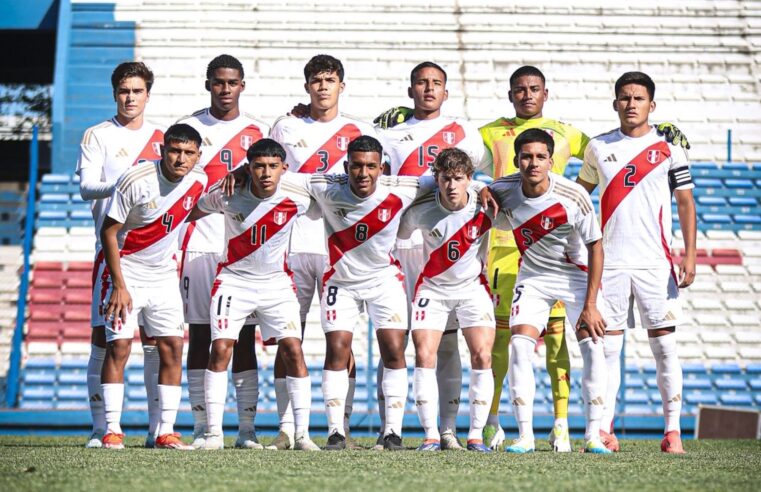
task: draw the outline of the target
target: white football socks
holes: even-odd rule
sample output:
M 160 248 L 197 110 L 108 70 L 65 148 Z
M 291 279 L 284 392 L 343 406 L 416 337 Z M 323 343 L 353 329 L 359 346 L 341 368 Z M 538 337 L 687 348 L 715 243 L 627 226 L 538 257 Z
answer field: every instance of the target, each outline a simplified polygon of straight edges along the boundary
M 279 430 L 291 436 L 294 436 L 294 416 L 287 386 L 286 378 L 275 378 L 275 384 L 276 404 L 279 417 Z
M 483 433 L 483 429 L 486 424 L 494 392 L 494 377 L 491 369 L 486 369 L 478 370 L 472 369 L 470 377 L 469 397 L 470 405 L 470 427 L 468 435 L 468 440 L 482 440 Z
M 144 357 L 143 368 L 144 382 L 146 389 L 148 407 L 149 427 L 148 433 L 156 438 L 160 417 L 160 411 L 158 398 L 158 376 L 160 364 L 160 360 L 158 348 L 152 345 L 142 345 Z
M 309 422 L 311 406 L 311 379 L 308 375 L 305 377 L 298 378 L 288 376 L 285 378 L 291 403 L 292 405 L 295 429 L 295 435 L 304 436 L 308 436 Z
M 458 333 L 453 333 L 442 336 L 437 355 L 437 365 L 436 372 L 438 384 L 440 417 L 440 433 L 450 431 L 456 434 L 456 420 L 459 408 L 462 385 L 462 368 L 458 346 Z
M 93 431 L 99 430 L 106 431 L 106 424 L 104 400 L 104 396 L 101 387 L 101 372 L 105 357 L 106 349 L 91 344 L 91 350 L 88 362 L 87 371 L 87 381 L 88 395 L 93 425 Z
M 205 404 L 205 396 L 204 381 L 206 369 L 187 369 L 188 390 L 188 394 L 194 422 L 194 433 L 203 432 L 207 431 L 207 418 Z
M 683 375 L 677 352 L 676 333 L 671 333 L 666 335 L 649 339 L 649 343 L 656 362 L 657 382 L 663 403 L 663 410 L 665 421 L 665 432 L 674 431 L 680 432 L 680 417 L 682 405 L 682 395 Z
M 110 384 L 101 384 L 101 394 L 103 395 L 104 409 L 104 417 L 106 424 L 106 431 L 112 433 L 121 434 L 122 430 L 120 426 L 120 421 L 122 413 L 124 394 L 124 384 L 114 383 Z
M 348 391 L 349 381 L 347 369 L 344 369 L 339 371 L 323 370 L 322 388 L 326 409 L 326 413 L 328 424 L 328 436 L 336 432 L 345 436 L 343 421 L 345 406 L 345 402 Z
M 413 388 L 416 406 L 419 418 L 425 432 L 425 439 L 430 440 L 440 440 L 440 434 L 437 425 L 437 406 L 439 399 L 439 390 L 436 379 L 436 369 L 432 368 L 427 368 L 415 367 L 413 379 Z
M 605 396 L 605 403 L 600 426 L 602 430 L 609 433 L 613 432 L 613 423 L 615 416 L 617 396 L 620 388 L 621 380 L 620 374 L 621 366 L 620 360 L 625 336 L 621 335 L 606 335 L 603 340 L 603 346 L 606 364 L 607 382 Z
M 158 432 L 159 436 L 174 433 L 174 426 L 181 399 L 181 386 L 172 386 L 159 384 L 158 387 L 160 412 L 161 412 L 159 428 Z
M 515 417 L 518 423 L 520 437 L 534 439 L 532 423 L 533 419 L 533 405 L 536 388 L 532 362 L 533 353 L 537 342 L 530 337 L 522 335 L 512 335 L 510 342 L 509 369 L 508 374 L 512 404 Z
M 579 345 L 583 362 L 583 367 L 581 387 L 586 423 L 585 440 L 599 439 L 601 420 L 604 408 L 607 375 L 606 370 L 606 362 L 602 339 L 598 339 L 597 343 L 593 342 L 591 336 L 579 341 Z
M 407 368 L 397 369 L 384 368 L 384 372 L 382 384 L 385 399 L 386 423 L 384 432 L 384 436 L 394 433 L 400 437 L 402 434 L 402 427 L 408 389 Z
M 257 409 L 259 393 L 258 380 L 258 371 L 256 369 L 232 373 L 232 377 L 236 395 L 237 409 L 239 424 L 239 433 L 249 432 L 253 432 L 255 428 L 255 420 Z
M 228 371 L 214 372 L 207 369 L 205 372 L 205 404 L 208 427 L 208 433 L 215 435 L 223 435 L 223 421 L 228 382 Z

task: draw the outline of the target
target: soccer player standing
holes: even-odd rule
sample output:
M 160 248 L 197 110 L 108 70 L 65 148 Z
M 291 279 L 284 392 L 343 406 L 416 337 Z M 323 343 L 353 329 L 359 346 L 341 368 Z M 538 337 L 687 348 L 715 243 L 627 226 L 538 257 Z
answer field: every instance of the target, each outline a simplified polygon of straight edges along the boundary
M 189 326 L 189 345 L 187 359 L 189 397 L 194 419 L 194 446 L 199 448 L 204 446 L 203 435 L 207 432 L 204 387 L 204 376 L 208 363 L 211 338 L 209 311 L 212 284 L 216 273 L 216 268 L 224 249 L 224 217 L 220 214 L 213 214 L 188 224 L 183 230 L 181 238 L 183 257 L 180 280 L 185 311 L 185 319 Z M 239 98 L 245 88 L 244 69 L 239 60 L 229 55 L 219 55 L 207 65 L 206 88 L 211 98 L 210 106 L 178 121 L 192 126 L 203 136 L 202 155 L 199 166 L 208 176 L 207 190 L 230 172 L 245 162 L 247 149 L 269 131 L 268 125 L 239 110 Z M 258 399 L 258 377 L 254 341 L 254 322 L 250 319 L 241 331 L 239 343 L 235 345 L 232 370 L 238 410 L 239 432 L 235 447 L 261 449 L 253 429 Z
M 182 314 L 182 302 L 178 286 L 175 253 L 180 227 L 205 189 L 207 178 L 203 171 L 194 169 L 200 155 L 201 137 L 191 126 L 179 124 L 166 129 L 161 161 L 143 163 L 128 169 L 116 183 L 101 230 L 101 238 L 108 271 L 105 315 L 107 348 L 101 378 L 101 390 L 104 397 L 107 432 L 103 438 L 103 447 L 123 450 L 123 435 L 120 424 L 124 393 L 124 370 L 130 353 L 133 335 L 140 316 L 144 320 L 147 335 L 156 338 L 160 361 L 158 384 L 160 420 L 155 447 L 171 449 L 189 449 L 174 431 L 174 425 L 181 398 L 181 379 L 184 324 Z
M 93 429 L 86 448 L 100 448 L 106 428 L 105 414 L 101 384 L 101 372 L 106 350 L 105 321 L 103 315 L 105 289 L 103 283 L 105 266 L 105 258 L 100 241 L 100 232 L 105 216 L 108 199 L 113 192 L 117 179 L 129 168 L 147 160 L 156 160 L 161 157 L 160 146 L 163 140 L 163 129 L 144 119 L 144 113 L 154 79 L 153 73 L 142 62 L 126 62 L 117 66 L 112 74 L 111 81 L 116 108 L 116 116 L 86 130 L 81 143 L 76 173 L 80 176 L 80 193 L 83 200 L 91 201 L 96 235 L 96 252 L 92 277 L 93 282 L 91 312 L 92 342 L 87 371 L 88 394 L 93 422 Z M 159 357 L 154 340 L 149 339 L 142 328 L 140 332 L 144 355 L 144 373 L 148 404 L 149 428 L 145 446 L 153 447 L 159 417 L 157 379 L 159 367 Z
M 311 401 L 311 383 L 302 352 L 298 304 L 294 286 L 284 261 L 292 227 L 296 217 L 305 214 L 312 202 L 307 192 L 285 184 L 280 186 L 280 177 L 286 171 L 285 150 L 272 139 L 261 139 L 248 149 L 247 180 L 231 197 L 224 196 L 221 186 L 214 188 L 200 200 L 189 220 L 213 213 L 224 213 L 226 249 L 212 288 L 210 310 L 212 346 L 208 368 L 205 375 L 206 403 L 209 432 L 205 437 L 205 449 L 223 449 L 222 425 L 227 389 L 227 368 L 239 333 L 247 317 L 255 313 L 264 339 L 277 341 L 287 372 L 286 380 L 295 420 L 295 450 L 320 450 L 309 438 L 308 430 Z
M 620 128 L 594 138 L 587 147 L 578 182 L 590 192 L 598 185 L 601 189 L 600 216 L 605 248 L 604 296 L 610 316 L 605 341 L 609 374 L 620 374 L 620 357 L 631 296 L 636 299 L 643 326 L 648 330 L 649 342 L 656 362 L 657 382 L 662 399 L 665 422 L 665 435 L 661 445 L 662 451 L 669 453 L 684 453 L 680 436 L 680 418 L 682 399 L 682 371 L 677 354 L 675 328 L 681 320 L 681 308 L 678 298 L 678 289 L 689 286 L 695 279 L 696 249 L 696 216 L 688 158 L 685 149 L 663 141 L 649 122 L 649 116 L 655 109 L 655 84 L 649 76 L 640 72 L 626 72 L 616 82 L 613 106 L 620 119 Z M 671 194 L 675 197 L 686 252 L 676 275 L 670 255 L 672 221 L 671 208 Z M 609 448 L 618 451 L 618 443 L 612 428 L 616 397 L 620 380 L 616 379 L 615 384 L 609 383 L 606 398 L 602 435 Z
M 469 392 L 470 410 L 470 427 L 467 443 L 467 450 L 486 452 L 492 451 L 483 444 L 482 435 L 493 392 L 493 377 L 491 373 L 491 353 L 495 327 L 493 303 L 486 279 L 483 274 L 484 236 L 491 228 L 492 220 L 485 214 L 476 194 L 468 189 L 475 169 L 467 153 L 455 148 L 441 150 L 433 163 L 433 171 L 438 187 L 436 191 L 415 201 L 403 216 L 398 234 L 400 238 L 409 238 L 417 229 L 421 232 L 425 242 L 422 268 L 413 288 L 411 329 L 416 355 L 414 378 L 414 393 L 419 416 L 425 431 L 425 440 L 418 449 L 424 451 L 436 451 L 444 447 L 436 422 L 436 409 L 439 402 L 436 366 L 448 363 L 437 358 L 437 353 L 449 318 L 454 314 L 470 349 L 471 367 Z M 459 358 L 458 352 L 452 356 Z
M 321 54 L 311 58 L 304 68 L 305 90 L 311 99 L 305 117 L 287 116 L 279 118 L 273 126 L 270 136 L 284 147 L 289 171 L 302 173 L 333 174 L 344 172 L 342 164 L 346 159 L 349 142 L 362 135 L 375 135 L 373 128 L 366 123 L 339 113 L 339 98 L 345 87 L 343 66 L 340 60 L 328 55 Z M 315 291 L 321 296 L 322 278 L 328 259 L 324 236 L 324 229 L 321 218 L 303 216 L 296 219 L 289 247 L 289 266 L 294 276 L 300 308 L 301 323 L 304 328 Z M 275 383 L 278 411 L 280 418 L 280 432 L 270 447 L 277 449 L 287 449 L 293 446 L 293 416 L 289 405 L 284 366 L 278 354 L 275 364 Z M 349 431 L 349 419 L 352 411 L 354 390 L 356 383 L 353 355 L 348 363 L 349 377 L 349 389 L 344 410 L 345 430 Z
M 408 176 L 431 175 L 431 167 L 438 153 L 444 149 L 455 147 L 464 151 L 476 166 L 481 162 L 484 152 L 484 146 L 477 128 L 465 119 L 442 116 L 441 111 L 442 104 L 448 99 L 447 75 L 443 68 L 432 62 L 423 62 L 412 68 L 408 96 L 414 100 L 413 117 L 386 130 L 376 126 L 379 138 L 388 157 L 391 175 Z M 440 429 L 439 429 L 441 449 L 462 449 L 456 437 L 456 421 L 462 384 L 462 369 L 458 345 L 457 328 L 453 317 L 438 346 L 436 373 L 439 389 Z M 423 238 L 420 232 L 412 232 L 410 237 L 397 240 L 393 256 L 399 261 L 405 277 L 405 286 L 409 303 L 413 300 L 415 284 L 425 261 L 423 250 Z M 383 403 L 382 386 L 378 383 L 378 400 Z M 382 375 L 382 364 L 379 368 L 379 382 Z
M 519 174 L 498 179 L 488 187 L 496 195 L 502 214 L 498 215 L 496 226 L 512 229 L 521 257 L 521 262 L 512 299 L 509 381 L 512 404 L 519 428 L 519 438 L 504 450 L 514 453 L 534 452 L 535 446 L 532 426 L 535 383 L 532 361 L 537 339 L 545 329 L 550 309 L 557 299 L 565 303 L 570 323 L 575 327 L 583 360 L 582 391 L 587 428 L 585 434 L 585 451 L 600 454 L 611 453 L 601 441 L 599 431 L 606 385 L 605 358 L 602 340 L 606 325 L 596 305 L 603 266 L 602 236 L 590 198 L 581 186 L 561 176 L 551 173 L 554 140 L 542 129 L 528 129 L 515 139 L 514 148 Z

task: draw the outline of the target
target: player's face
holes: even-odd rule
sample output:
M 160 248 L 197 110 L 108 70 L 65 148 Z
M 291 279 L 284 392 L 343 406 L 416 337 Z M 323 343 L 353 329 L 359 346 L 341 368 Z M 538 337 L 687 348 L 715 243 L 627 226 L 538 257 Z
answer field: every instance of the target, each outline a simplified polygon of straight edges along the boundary
M 532 75 L 526 75 L 516 79 L 512 85 L 508 94 L 510 102 L 513 104 L 516 114 L 520 118 L 529 119 L 541 116 L 544 104 L 548 97 L 548 92 L 540 77 Z
M 310 97 L 310 104 L 316 109 L 324 111 L 336 107 L 338 103 L 338 99 L 344 88 L 345 84 L 339 80 L 339 76 L 337 72 L 322 72 L 317 74 L 312 75 L 309 80 L 305 85 L 305 89 Z
M 381 162 L 381 156 L 376 152 L 351 152 L 348 156 L 348 161 L 346 164 L 346 171 L 348 175 L 350 187 L 355 194 L 360 198 L 364 198 L 373 194 L 376 188 L 378 177 L 383 173 L 383 165 Z
M 437 69 L 432 67 L 427 67 L 418 71 L 412 85 L 408 90 L 409 97 L 413 99 L 415 108 L 428 112 L 432 112 L 439 111 L 443 103 L 448 97 L 443 73 Z
M 616 99 L 613 104 L 615 109 L 618 113 L 621 125 L 625 129 L 632 129 L 642 127 L 648 125 L 649 114 L 655 109 L 655 102 L 651 100 L 646 88 L 638 84 L 626 84 L 619 91 Z
M 117 114 L 119 118 L 127 121 L 131 121 L 142 116 L 144 112 L 146 104 L 150 96 L 145 81 L 140 77 L 128 77 L 121 81 L 114 92 L 114 96 L 117 106 Z
M 523 181 L 533 187 L 549 181 L 548 173 L 552 167 L 553 161 L 546 144 L 539 142 L 532 142 L 523 145 L 520 150 L 519 154 L 515 157 L 517 166 L 521 175 Z
M 436 179 L 440 194 L 440 199 L 445 208 L 452 210 L 458 210 L 462 208 L 467 204 L 468 198 L 467 190 L 471 182 L 471 178 L 464 173 L 455 171 L 441 174 L 437 174 Z
M 282 162 L 279 157 L 256 157 L 247 167 L 248 172 L 252 180 L 251 186 L 253 194 L 260 198 L 264 198 L 273 195 L 276 190 L 283 172 L 287 169 L 287 165 Z
M 185 142 L 175 141 L 171 141 L 163 147 L 162 171 L 165 177 L 170 181 L 175 182 L 181 179 L 190 172 L 199 160 L 201 153 L 196 143 L 192 141 Z
M 206 87 L 211 95 L 211 105 L 213 110 L 218 113 L 225 114 L 238 110 L 240 94 L 245 90 L 245 82 L 241 77 L 240 73 L 237 69 L 231 68 L 218 68 L 213 73 L 211 79 L 206 81 Z

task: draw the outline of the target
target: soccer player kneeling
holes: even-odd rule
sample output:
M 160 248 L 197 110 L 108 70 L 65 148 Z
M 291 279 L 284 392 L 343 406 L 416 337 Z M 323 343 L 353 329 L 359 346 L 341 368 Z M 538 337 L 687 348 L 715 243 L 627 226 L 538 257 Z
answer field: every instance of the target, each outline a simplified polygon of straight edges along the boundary
M 424 262 L 415 286 L 411 315 L 412 338 L 415 346 L 416 360 L 414 375 L 414 393 L 419 416 L 425 431 L 425 440 L 418 449 L 422 451 L 437 451 L 441 449 L 441 438 L 437 424 L 437 405 L 439 401 L 436 366 L 448 361 L 437 361 L 437 352 L 450 314 L 455 313 L 471 354 L 471 369 L 469 396 L 470 404 L 470 427 L 467 443 L 467 450 L 483 452 L 492 451 L 483 443 L 482 434 L 490 407 L 494 384 L 491 368 L 491 352 L 495 334 L 494 310 L 487 282 L 483 274 L 484 238 L 493 221 L 486 214 L 475 191 L 468 190 L 475 167 L 466 153 L 456 148 L 442 150 L 433 162 L 433 170 L 438 189 L 416 200 L 403 216 L 398 236 L 407 240 L 415 230 L 421 230 L 424 241 Z M 458 351 L 450 357 L 460 357 Z
M 107 431 L 103 439 L 103 448 L 123 449 L 123 434 L 120 425 L 124 394 L 124 371 L 130 352 L 134 333 L 140 316 L 144 320 L 147 335 L 157 340 L 160 362 L 158 385 L 160 420 L 155 447 L 173 449 L 192 449 L 181 441 L 173 428 L 180 403 L 184 322 L 181 296 L 177 283 L 176 247 L 179 229 L 200 197 L 206 185 L 206 174 L 194 168 L 200 156 L 201 136 L 189 125 L 180 124 L 171 126 L 165 133 L 161 160 L 144 162 L 128 169 L 117 182 L 100 232 L 108 271 L 102 287 L 107 290 L 105 314 L 107 348 L 101 376 Z
M 279 180 L 287 168 L 285 150 L 272 139 L 261 139 L 247 150 L 246 181 L 229 198 L 224 195 L 222 186 L 213 187 L 199 202 L 189 220 L 193 220 L 211 213 L 223 213 L 225 220 L 225 251 L 212 287 L 210 310 L 212 346 L 205 378 L 205 396 L 208 426 L 204 449 L 220 449 L 224 448 L 222 426 L 228 383 L 227 370 L 237 338 L 248 316 L 255 313 L 265 340 L 276 340 L 285 363 L 287 387 L 293 410 L 295 427 L 295 450 L 320 450 L 309 438 L 308 429 L 311 404 L 311 382 L 302 353 L 299 306 L 285 260 L 288 243 L 295 218 L 306 213 L 313 201 L 305 191 Z
M 556 300 L 565 302 L 568 319 L 575 328 L 583 360 L 582 392 L 587 426 L 585 451 L 602 454 L 611 453 L 601 442 L 599 433 L 606 385 L 606 368 L 602 339 L 606 325 L 596 305 L 603 265 L 601 234 L 589 196 L 581 186 L 561 176 L 550 173 L 555 142 L 549 134 L 539 129 L 530 129 L 522 133 L 514 142 L 518 173 L 497 180 L 488 188 L 496 195 L 501 211 L 495 225 L 500 228 L 512 228 L 521 256 L 521 262 L 512 302 L 510 321 L 511 331 L 509 377 L 511 397 L 520 435 L 505 451 L 515 453 L 533 452 L 535 447 L 532 424 L 535 383 L 532 362 L 536 341 L 545 329 L 550 309 Z

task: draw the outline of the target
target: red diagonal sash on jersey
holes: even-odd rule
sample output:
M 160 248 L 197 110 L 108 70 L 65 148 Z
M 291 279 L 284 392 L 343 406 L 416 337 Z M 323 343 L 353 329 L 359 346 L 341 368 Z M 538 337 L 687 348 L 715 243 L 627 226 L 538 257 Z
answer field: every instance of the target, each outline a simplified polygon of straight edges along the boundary
M 156 243 L 165 237 L 184 222 L 203 191 L 203 185 L 196 181 L 167 211 L 151 223 L 129 231 L 122 247 L 120 254 L 124 256 L 138 252 Z
M 659 167 L 659 165 L 670 157 L 670 151 L 666 142 L 660 141 L 648 147 L 635 157 L 612 178 L 601 198 L 600 204 L 601 216 L 601 226 L 603 230 L 606 224 L 618 206 L 639 183 L 652 171 Z
M 389 194 L 381 203 L 361 219 L 351 226 L 343 230 L 334 233 L 328 239 L 328 251 L 331 268 L 324 276 L 323 281 L 327 281 L 334 271 L 333 267 L 341 258 L 344 254 L 368 241 L 376 234 L 385 228 L 401 210 L 403 206 L 402 200 L 394 194 Z
M 353 124 L 346 124 L 332 136 L 314 153 L 301 165 L 298 172 L 305 173 L 326 173 L 347 151 L 349 142 L 360 136 L 361 132 L 358 127 Z
M 163 143 L 164 135 L 163 131 L 156 129 L 132 165 L 135 165 L 143 161 L 154 161 L 161 158 L 161 153 L 160 148 Z
M 222 179 L 240 163 L 246 157 L 246 153 L 250 145 L 261 139 L 263 136 L 261 130 L 255 125 L 252 124 L 247 126 L 230 139 L 213 157 L 205 166 L 204 170 L 208 177 L 206 189 L 207 191 L 214 185 Z
M 532 245 L 538 242 L 545 236 L 560 226 L 568 222 L 567 214 L 564 207 L 560 203 L 556 203 L 536 215 L 512 230 L 519 250 L 521 255 Z
M 428 151 L 436 147 L 435 154 L 444 149 L 454 147 L 465 138 L 465 131 L 458 123 L 453 122 L 437 132 L 412 152 L 405 160 L 398 171 L 398 175 L 422 176 L 429 168 L 425 160 L 429 156 Z
M 438 248 L 431 253 L 417 281 L 414 291 L 417 292 L 419 286 L 422 282 L 424 278 L 432 278 L 444 272 L 457 262 L 469 249 L 473 243 L 490 229 L 492 224 L 490 218 L 483 213 L 479 211 L 478 214 L 467 222 Z M 457 251 L 455 259 L 452 259 L 454 250 Z

